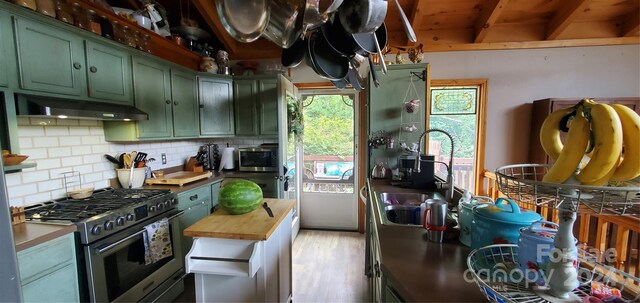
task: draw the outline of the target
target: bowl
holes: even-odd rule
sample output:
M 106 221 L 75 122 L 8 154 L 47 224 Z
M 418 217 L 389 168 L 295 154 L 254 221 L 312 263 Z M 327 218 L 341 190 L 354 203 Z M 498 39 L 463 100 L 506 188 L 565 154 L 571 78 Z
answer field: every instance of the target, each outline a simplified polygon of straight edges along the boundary
M 132 188 L 138 188 L 143 186 L 145 180 L 146 172 L 146 167 L 140 168 L 133 168 Z M 116 169 L 118 179 L 120 183 L 123 188 L 129 188 L 129 181 L 131 170 L 127 168 L 128 169 Z
M 29 156 L 25 155 L 9 154 L 10 155 L 3 156 L 3 164 L 6 166 L 18 165 L 19 164 L 26 160 Z
M 67 192 L 67 196 L 68 196 L 74 199 L 84 199 L 90 197 L 93 193 L 94 189 L 95 188 L 92 187 L 88 188 L 82 188 L 74 190 L 72 190 Z
M 143 16 L 139 14 L 133 14 L 132 17 L 137 21 L 138 25 L 139 25 L 146 29 L 151 30 L 151 20 L 149 17 Z

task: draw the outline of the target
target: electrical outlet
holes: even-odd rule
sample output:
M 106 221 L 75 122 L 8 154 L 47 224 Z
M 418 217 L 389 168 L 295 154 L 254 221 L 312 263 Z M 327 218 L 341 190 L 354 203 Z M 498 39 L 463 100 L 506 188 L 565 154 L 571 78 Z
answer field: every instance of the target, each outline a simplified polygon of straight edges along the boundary
M 166 164 L 167 162 L 167 158 L 165 153 L 162 153 L 161 156 L 162 164 Z

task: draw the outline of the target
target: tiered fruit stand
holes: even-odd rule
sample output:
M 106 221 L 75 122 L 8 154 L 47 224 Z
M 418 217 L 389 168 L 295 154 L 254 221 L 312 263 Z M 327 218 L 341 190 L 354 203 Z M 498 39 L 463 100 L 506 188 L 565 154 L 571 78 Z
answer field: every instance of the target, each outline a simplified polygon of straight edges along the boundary
M 640 278 L 632 276 L 609 266 L 596 262 L 594 257 L 580 252 L 579 260 L 574 260 L 577 250 L 572 232 L 577 213 L 605 215 L 623 215 L 640 216 L 640 187 L 601 187 L 566 184 L 545 183 L 541 180 L 551 165 L 531 164 L 519 164 L 500 167 L 496 170 L 497 182 L 500 191 L 512 199 L 542 207 L 555 208 L 559 211 L 559 228 L 554 240 L 554 246 L 562 257 L 552 259 L 551 268 L 548 286 L 538 286 L 528 282 L 513 272 L 518 272 L 516 245 L 492 245 L 475 250 L 468 256 L 468 266 L 474 279 L 490 301 L 497 302 L 581 302 L 590 295 L 592 280 L 619 289 L 622 293 L 624 299 L 636 302 L 640 300 Z

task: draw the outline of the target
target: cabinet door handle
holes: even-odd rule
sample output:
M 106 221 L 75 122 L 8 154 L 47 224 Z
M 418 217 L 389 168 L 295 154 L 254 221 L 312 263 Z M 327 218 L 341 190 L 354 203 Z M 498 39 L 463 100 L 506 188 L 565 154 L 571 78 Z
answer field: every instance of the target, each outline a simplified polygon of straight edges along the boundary
M 97 68 L 95 66 L 91 66 L 89 70 L 91 71 L 89 72 L 96 73 L 97 72 Z
M 174 106 L 177 106 L 178 104 L 178 102 L 176 101 L 174 101 Z
M 82 68 L 82 64 L 78 62 L 74 62 L 73 65 L 73 67 L 77 70 L 78 70 Z
M 189 198 L 191 201 L 194 201 L 198 199 L 198 195 L 197 194 L 192 196 Z
M 171 104 L 171 101 L 169 100 L 165 100 L 166 105 L 167 104 Z
M 375 273 L 376 277 L 380 277 L 381 276 L 380 273 L 380 267 L 378 262 L 376 262 L 374 266 Z
M 199 108 L 203 108 L 206 106 L 203 104 L 199 104 Z

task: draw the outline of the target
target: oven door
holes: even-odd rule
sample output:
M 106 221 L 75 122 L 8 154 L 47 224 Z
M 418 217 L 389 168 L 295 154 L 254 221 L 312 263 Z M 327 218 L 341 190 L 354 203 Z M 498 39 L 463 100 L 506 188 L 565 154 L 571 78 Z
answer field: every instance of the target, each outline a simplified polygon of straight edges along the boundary
M 181 250 L 178 217 L 184 213 L 176 209 L 165 214 L 145 220 L 121 232 L 85 247 L 85 251 L 90 298 L 92 302 L 107 302 L 120 301 L 137 302 L 152 291 L 179 270 L 183 270 L 183 258 Z M 170 226 L 170 233 L 173 255 L 145 266 L 145 252 L 143 235 L 145 231 L 144 227 L 149 224 L 163 219 L 168 217 Z

